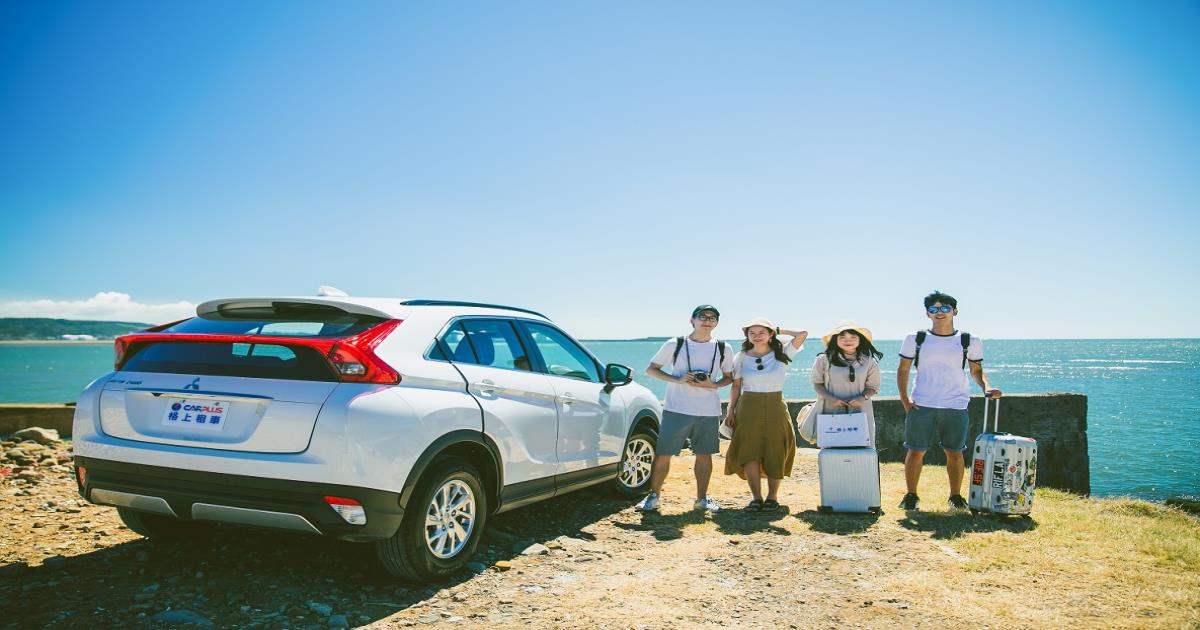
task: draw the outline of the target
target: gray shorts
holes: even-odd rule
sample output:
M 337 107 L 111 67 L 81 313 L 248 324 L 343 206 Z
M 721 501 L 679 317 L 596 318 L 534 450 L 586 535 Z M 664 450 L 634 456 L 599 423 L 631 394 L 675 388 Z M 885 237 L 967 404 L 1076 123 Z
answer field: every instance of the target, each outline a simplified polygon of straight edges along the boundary
M 693 416 L 664 410 L 661 427 L 657 442 L 656 455 L 678 455 L 682 450 L 685 440 L 690 440 L 690 448 L 693 453 L 698 455 L 713 454 L 719 452 L 718 416 Z
M 906 414 L 904 447 L 913 451 L 927 451 L 933 446 L 935 435 L 943 449 L 953 451 L 964 451 L 967 446 L 969 418 L 966 409 L 949 409 L 926 407 L 920 407 Z

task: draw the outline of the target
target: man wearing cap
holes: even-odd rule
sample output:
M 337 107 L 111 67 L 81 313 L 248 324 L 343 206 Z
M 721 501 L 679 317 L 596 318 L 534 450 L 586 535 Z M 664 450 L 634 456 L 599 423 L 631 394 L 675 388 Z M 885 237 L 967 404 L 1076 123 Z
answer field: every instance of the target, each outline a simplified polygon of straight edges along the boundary
M 961 494 L 964 471 L 964 451 L 967 447 L 969 421 L 967 411 L 971 387 L 965 369 L 988 397 L 999 398 L 1001 391 L 991 387 L 982 367 L 983 355 L 982 343 L 979 337 L 956 330 L 953 319 L 958 314 L 956 298 L 936 290 L 924 298 L 926 313 L 932 324 L 931 328 L 906 337 L 901 347 L 897 378 L 900 399 L 906 411 L 904 447 L 908 450 L 905 461 L 905 472 L 907 491 L 900 504 L 902 510 L 916 510 L 920 507 L 917 488 L 922 469 L 925 452 L 937 442 L 944 449 L 950 490 L 949 505 L 953 510 L 965 510 L 969 505 Z M 910 400 L 908 387 L 910 368 L 917 369 L 916 383 Z
M 690 321 L 693 329 L 690 335 L 668 340 L 653 357 L 645 372 L 648 376 L 668 383 L 663 415 L 651 477 L 651 491 L 636 508 L 642 511 L 655 511 L 659 508 L 662 485 L 669 471 L 671 457 L 680 454 L 685 440 L 690 440 L 690 447 L 695 457 L 695 472 L 697 487 L 694 509 L 716 512 L 721 508 L 707 493 L 712 470 L 712 454 L 719 452 L 719 421 L 721 406 L 718 389 L 732 383 L 733 352 L 729 345 L 713 338 L 712 333 L 718 324 L 720 313 L 713 305 L 704 304 L 694 308 Z

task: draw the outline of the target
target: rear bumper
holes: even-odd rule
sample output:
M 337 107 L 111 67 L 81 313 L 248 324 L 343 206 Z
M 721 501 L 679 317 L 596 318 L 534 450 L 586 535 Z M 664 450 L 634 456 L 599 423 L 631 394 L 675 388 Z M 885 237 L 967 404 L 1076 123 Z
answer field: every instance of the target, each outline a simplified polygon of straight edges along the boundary
M 398 493 L 339 485 L 263 478 L 186 470 L 82 457 L 75 457 L 75 465 L 87 467 L 86 486 L 79 488 L 81 496 L 94 503 L 119 506 L 186 519 L 205 520 L 262 526 L 331 536 L 350 541 L 362 542 L 386 539 L 396 532 L 403 516 Z M 367 517 L 365 525 L 349 525 L 323 501 L 326 495 L 353 499 L 362 504 Z

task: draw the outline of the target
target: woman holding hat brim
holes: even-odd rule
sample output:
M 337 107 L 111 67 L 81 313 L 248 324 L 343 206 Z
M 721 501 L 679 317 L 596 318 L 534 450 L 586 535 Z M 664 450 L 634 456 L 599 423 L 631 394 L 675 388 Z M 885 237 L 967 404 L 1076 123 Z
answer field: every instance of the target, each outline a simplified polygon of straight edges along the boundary
M 875 424 L 871 399 L 880 390 L 880 370 L 878 361 L 884 356 L 873 345 L 871 331 L 866 328 L 851 322 L 843 322 L 821 338 L 826 351 L 817 355 L 811 370 L 811 381 L 819 403 L 811 412 L 818 414 L 861 412 L 866 415 L 870 447 L 876 447 Z
M 781 329 L 762 317 L 743 326 L 745 338 L 741 351 L 733 358 L 734 377 L 729 406 L 724 423 L 732 428 L 732 436 L 726 455 L 725 474 L 737 474 L 748 482 L 753 499 L 745 508 L 749 511 L 773 511 L 779 508 L 777 496 L 782 478 L 791 474 L 796 448 L 792 425 L 782 393 L 788 363 L 803 346 L 808 332 Z M 767 478 L 767 497 L 763 499 L 761 483 L 764 474 Z M 778 339 L 781 334 L 793 337 L 786 345 Z

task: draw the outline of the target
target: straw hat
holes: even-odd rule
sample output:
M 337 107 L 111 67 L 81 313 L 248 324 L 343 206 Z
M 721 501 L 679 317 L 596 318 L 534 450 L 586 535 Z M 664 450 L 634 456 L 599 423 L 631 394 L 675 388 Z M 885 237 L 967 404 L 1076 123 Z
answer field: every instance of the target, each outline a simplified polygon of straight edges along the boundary
M 776 330 L 776 326 L 767 319 L 763 317 L 757 317 L 742 326 L 743 334 L 747 334 L 748 328 L 754 326 L 762 326 L 773 332 Z
M 854 330 L 869 342 L 873 342 L 872 335 L 870 330 L 855 323 L 850 321 L 845 321 L 840 323 L 828 333 L 822 337 L 822 341 L 823 345 L 828 346 L 830 339 L 847 330 Z

